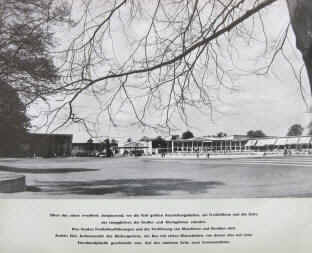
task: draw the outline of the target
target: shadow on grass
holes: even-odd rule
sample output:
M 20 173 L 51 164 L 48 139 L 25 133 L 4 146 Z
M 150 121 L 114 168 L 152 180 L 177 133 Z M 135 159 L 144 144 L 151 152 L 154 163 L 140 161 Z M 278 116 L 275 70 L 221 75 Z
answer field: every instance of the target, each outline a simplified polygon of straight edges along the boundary
M 38 173 L 42 174 L 57 173 L 70 173 L 77 172 L 92 171 L 96 171 L 99 169 L 94 169 L 76 168 L 50 168 L 40 169 L 22 168 L 17 168 L 4 166 L 0 166 L 0 171 L 12 172 L 19 173 L 29 173 L 34 174 Z
M 225 184 L 223 182 L 213 181 L 195 181 L 184 179 L 121 179 L 119 180 L 109 180 L 83 181 L 66 181 L 62 182 L 56 181 L 38 181 L 38 185 L 34 186 L 27 186 L 27 191 L 34 192 L 45 192 L 49 194 L 58 195 L 71 194 L 88 195 L 120 194 L 124 196 L 161 196 L 168 195 L 172 192 L 177 191 L 181 191 L 193 194 L 205 193 L 209 190 Z

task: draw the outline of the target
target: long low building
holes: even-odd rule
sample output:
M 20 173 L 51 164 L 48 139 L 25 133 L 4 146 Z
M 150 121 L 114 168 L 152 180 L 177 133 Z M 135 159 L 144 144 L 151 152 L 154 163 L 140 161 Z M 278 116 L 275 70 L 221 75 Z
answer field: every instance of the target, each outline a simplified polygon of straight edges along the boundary
M 148 140 L 149 141 L 129 141 L 118 145 L 118 149 L 121 155 L 145 155 L 152 154 L 152 141 Z
M 292 137 L 274 137 L 249 139 L 245 146 L 247 150 L 263 151 L 264 150 L 275 150 L 294 149 L 298 150 L 305 149 L 312 149 L 312 136 L 296 136 Z
M 86 142 L 80 143 L 82 142 L 78 143 L 73 143 L 72 146 L 72 156 L 95 156 L 98 154 L 102 154 L 108 156 L 110 156 L 116 153 L 117 145 L 117 143 L 113 142 L 108 143 L 102 142 Z
M 241 152 L 245 150 L 245 145 L 249 140 L 247 136 L 243 135 L 231 135 L 233 136 L 217 137 L 206 136 L 200 137 L 196 137 L 188 139 L 177 138 L 175 139 L 163 138 L 159 137 L 155 138 L 146 138 L 140 141 L 136 142 L 130 142 L 122 144 L 118 148 L 122 151 L 121 153 L 141 152 L 142 154 L 149 155 L 161 153 L 188 152 L 194 153 L 205 152 Z
M 232 136 L 216 137 L 209 137 L 211 136 L 204 137 L 197 137 L 189 139 L 183 139 L 171 140 L 171 152 L 226 152 L 235 151 L 240 152 L 245 150 L 245 145 L 248 141 L 248 137 L 244 135 L 230 135 Z
M 211 152 L 215 153 L 255 151 L 281 151 L 286 149 L 303 150 L 312 150 L 312 136 L 288 137 L 274 137 L 252 138 L 245 135 L 232 135 L 230 136 L 220 137 L 210 136 L 196 137 L 188 139 L 182 139 L 180 138 L 172 140 L 164 139 L 160 142 L 158 138 L 146 140 L 147 144 L 142 146 L 142 151 L 144 148 L 144 154 L 171 153 L 196 153 Z M 141 148 L 136 145 L 137 150 Z
M 130 141 L 123 143 L 119 143 L 118 148 L 120 154 L 127 155 L 150 155 L 162 153 L 214 153 L 247 152 L 253 152 L 274 151 L 281 152 L 286 149 L 303 150 L 312 150 L 312 136 L 288 137 L 274 137 L 252 138 L 245 135 L 232 135 L 230 136 L 219 137 L 213 136 L 208 136 L 196 137 L 188 139 L 177 138 L 173 139 L 160 137 L 154 138 L 143 138 L 139 141 Z
M 45 157 L 66 156 L 70 156 L 72 152 L 72 144 L 73 134 L 50 134 L 28 133 L 22 145 L 22 156 L 38 156 Z

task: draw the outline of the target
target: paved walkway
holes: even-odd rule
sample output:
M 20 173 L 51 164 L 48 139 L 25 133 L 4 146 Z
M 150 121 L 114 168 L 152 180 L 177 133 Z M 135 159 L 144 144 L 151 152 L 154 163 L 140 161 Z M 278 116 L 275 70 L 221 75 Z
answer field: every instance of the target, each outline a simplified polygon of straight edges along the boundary
M 25 177 L 24 175 L 20 175 L 13 173 L 0 172 L 0 193 L 10 193 L 24 191 L 25 189 Z
M 282 159 L 289 157 L 312 157 L 312 155 L 306 154 L 297 154 L 289 155 L 285 156 L 283 153 L 261 152 L 256 152 L 252 153 L 214 153 L 207 155 L 207 153 L 192 154 L 186 153 L 179 153 L 167 154 L 164 156 L 158 155 L 148 156 L 143 158 L 154 159 L 180 160 L 185 159 L 189 160 L 190 159 L 194 160 L 203 159 L 205 160 L 210 159 L 212 160 L 217 159 L 236 159 L 249 158 L 247 159 L 254 158 L 263 158 L 270 157 L 272 158 L 277 157 L 284 158 Z
M 245 157 L 233 159 L 171 159 L 157 159 L 147 161 L 143 158 L 107 159 L 99 159 L 91 158 L 79 159 L 80 163 L 74 163 L 74 159 L 63 161 L 51 159 L 42 160 L 40 165 L 33 161 L 27 165 L 27 160 L 18 162 L 33 168 L 36 163 L 39 167 L 55 168 L 60 165 L 71 164 L 72 168 L 93 168 L 97 170 L 80 173 L 50 173 L 42 172 L 20 173 L 26 175 L 27 190 L 13 194 L 0 194 L 1 198 L 49 198 L 155 198 L 216 198 L 291 197 L 312 197 L 312 156 L 279 156 Z M 43 161 L 47 163 L 44 167 Z
M 285 167 L 289 166 L 292 167 L 307 167 L 312 169 L 312 156 L 288 156 L 284 157 L 262 157 L 250 159 L 251 158 L 244 158 L 232 160 L 228 159 L 229 160 L 222 160 L 222 164 L 228 165 L 226 164 L 251 165 L 261 165 L 262 167 L 267 166 L 276 167 L 274 166 Z M 221 162 L 221 160 L 213 160 L 216 162 Z

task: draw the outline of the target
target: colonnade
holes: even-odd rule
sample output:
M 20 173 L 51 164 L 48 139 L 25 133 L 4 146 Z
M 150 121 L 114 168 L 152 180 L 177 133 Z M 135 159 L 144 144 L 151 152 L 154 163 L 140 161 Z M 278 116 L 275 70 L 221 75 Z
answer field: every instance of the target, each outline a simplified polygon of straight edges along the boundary
M 225 140 L 211 141 L 191 141 L 185 140 L 172 140 L 171 143 L 171 152 L 240 152 L 245 150 L 244 144 L 246 144 L 242 141 Z

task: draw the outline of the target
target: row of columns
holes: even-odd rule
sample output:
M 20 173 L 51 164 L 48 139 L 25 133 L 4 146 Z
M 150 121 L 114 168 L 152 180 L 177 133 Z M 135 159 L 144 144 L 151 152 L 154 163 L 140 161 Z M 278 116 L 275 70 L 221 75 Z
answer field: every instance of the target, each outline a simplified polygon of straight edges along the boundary
M 171 151 L 174 152 L 180 151 L 195 152 L 220 151 L 220 152 L 235 151 L 242 151 L 244 150 L 244 146 L 242 141 L 234 141 L 229 140 L 229 141 L 208 142 L 181 141 L 171 141 Z
M 281 149 L 279 150 L 288 149 L 297 149 L 295 150 L 302 149 L 311 149 L 312 147 L 312 143 L 308 144 L 302 144 L 298 143 L 300 144 L 295 144 L 287 145 L 289 144 L 283 145 L 278 145 L 260 146 L 252 146 L 246 147 L 246 150 L 265 150 L 274 149 L 272 150 Z

